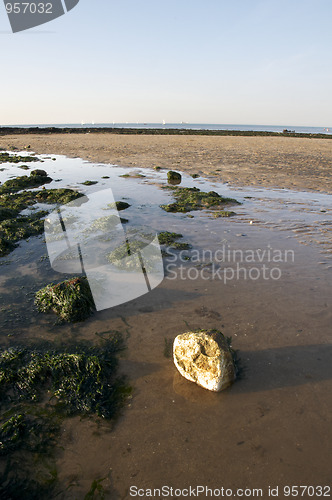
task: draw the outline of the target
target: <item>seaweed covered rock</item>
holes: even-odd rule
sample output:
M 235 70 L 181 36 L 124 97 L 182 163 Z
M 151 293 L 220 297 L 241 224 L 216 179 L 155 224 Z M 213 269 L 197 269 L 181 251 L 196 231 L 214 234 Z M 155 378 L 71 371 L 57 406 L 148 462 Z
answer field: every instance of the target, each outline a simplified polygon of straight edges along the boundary
M 177 336 L 173 345 L 173 357 L 175 365 L 182 376 L 204 388 L 213 391 L 218 392 L 229 386 L 236 379 L 236 371 L 231 350 L 227 340 L 221 332 L 216 330 L 197 330 L 199 331 L 188 332 Z
M 46 171 L 44 170 L 38 169 L 36 169 L 32 171 L 31 170 L 30 177 L 47 177 L 48 175 Z
M 87 279 L 84 277 L 76 277 L 57 284 L 50 284 L 38 291 L 35 296 L 35 304 L 39 312 L 47 312 L 52 311 L 56 313 L 62 321 L 72 322 L 83 321 L 91 315 L 95 309 L 95 305 Z
M 0 206 L 0 222 L 9 219 L 11 219 L 17 216 L 19 211 L 8 208 Z
M 214 210 L 219 209 L 223 209 L 225 205 L 230 205 L 241 204 L 236 199 L 228 198 L 222 196 L 214 191 L 206 192 L 199 191 L 201 190 L 196 187 L 191 188 L 177 187 L 172 187 L 168 186 L 167 188 L 172 190 L 175 202 L 165 205 L 161 205 L 162 209 L 168 212 L 179 212 L 186 213 L 193 210 L 212 209 Z
M 191 248 L 191 247 L 188 243 L 175 241 L 178 239 L 183 237 L 183 234 L 165 231 L 160 233 L 159 232 L 158 237 L 160 245 L 165 245 L 172 248 L 179 250 L 186 250 Z
M 179 184 L 181 183 L 182 177 L 180 173 L 173 171 L 168 171 L 167 174 L 167 179 L 170 184 Z
M 29 215 L 17 215 L 17 211 L 13 210 L 7 209 L 9 211 L 2 214 L 7 217 L 1 221 L 1 209 L 0 212 L 0 256 L 3 256 L 9 253 L 17 247 L 17 241 L 41 234 L 44 230 L 44 222 L 43 218 L 47 215 L 47 211 L 42 210 L 32 213 Z
M 22 156 L 15 154 L 11 154 L 7 152 L 1 152 L 0 155 L 0 163 L 9 163 L 32 162 L 36 162 L 41 160 L 38 157 L 34 156 Z
M 30 173 L 30 176 L 25 176 L 27 175 L 16 177 L 17 178 L 7 180 L 0 188 L 0 194 L 12 193 L 26 189 L 38 187 L 47 183 L 52 182 L 52 179 L 48 176 L 46 172 L 42 170 L 35 170 Z

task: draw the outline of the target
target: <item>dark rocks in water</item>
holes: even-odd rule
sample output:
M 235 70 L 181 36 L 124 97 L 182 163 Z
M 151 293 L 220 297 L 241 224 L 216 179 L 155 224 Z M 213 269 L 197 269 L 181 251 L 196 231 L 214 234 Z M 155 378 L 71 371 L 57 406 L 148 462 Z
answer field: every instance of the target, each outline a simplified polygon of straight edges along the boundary
M 167 177 L 168 183 L 175 185 L 181 183 L 182 177 L 180 173 L 173 171 L 168 171 L 167 173 Z
M 30 172 L 30 176 L 20 176 L 13 179 L 7 180 L 0 188 L 0 194 L 11 193 L 23 190 L 40 186 L 44 184 L 52 182 L 52 179 L 48 176 L 46 172 L 42 170 L 35 170 Z
M 48 213 L 48 211 L 42 210 L 35 211 L 27 215 L 21 215 L 20 212 L 25 209 L 32 206 L 36 203 L 44 203 L 53 204 L 58 203 L 65 204 L 84 195 L 70 189 L 58 189 L 31 191 L 23 191 L 20 193 L 15 192 L 11 193 L 3 193 L 0 188 L 0 256 L 6 255 L 15 249 L 18 241 L 40 234 L 44 231 L 44 218 Z
M 0 206 L 0 222 L 5 221 L 3 220 L 11 219 L 17 216 L 19 212 L 16 210 Z
M 80 184 L 88 186 L 93 185 L 98 183 L 98 181 L 94 181 L 88 180 Z
M 83 321 L 91 315 L 95 309 L 95 305 L 87 279 L 84 277 L 76 277 L 57 284 L 53 284 L 48 285 L 37 292 L 35 298 L 35 304 L 39 312 L 47 312 L 52 311 L 56 313 L 62 321 L 71 322 Z
M 17 246 L 18 241 L 40 234 L 44 231 L 44 222 L 42 219 L 49 213 L 45 211 L 39 211 L 27 216 L 20 215 L 13 217 L 4 219 L 0 224 L 0 257 L 9 253 Z
M 201 192 L 197 187 L 187 188 L 178 187 L 176 188 L 168 188 L 172 189 L 176 202 L 166 205 L 161 205 L 161 208 L 168 212 L 179 212 L 186 213 L 193 210 L 212 209 L 221 209 L 226 205 L 240 204 L 237 200 L 230 198 L 226 198 L 213 191 L 207 192 Z
M 30 172 L 30 174 L 31 177 L 47 177 L 48 175 L 46 171 L 45 170 L 37 169 L 36 169 Z
M 173 248 L 177 250 L 186 250 L 191 248 L 191 247 L 188 243 L 175 241 L 184 236 L 182 234 L 171 232 L 165 231 L 158 234 L 158 237 L 160 245 L 166 245 L 171 248 Z
M 129 203 L 121 201 L 116 201 L 118 202 L 115 202 L 116 207 L 118 211 L 124 210 L 130 207 L 131 205 Z
M 34 162 L 39 161 L 41 160 L 37 157 L 33 156 L 23 156 L 15 155 L 5 152 L 1 152 L 0 155 L 0 163 L 7 163 L 7 162 L 11 163 L 30 162 Z M 16 150 L 18 148 L 12 148 Z

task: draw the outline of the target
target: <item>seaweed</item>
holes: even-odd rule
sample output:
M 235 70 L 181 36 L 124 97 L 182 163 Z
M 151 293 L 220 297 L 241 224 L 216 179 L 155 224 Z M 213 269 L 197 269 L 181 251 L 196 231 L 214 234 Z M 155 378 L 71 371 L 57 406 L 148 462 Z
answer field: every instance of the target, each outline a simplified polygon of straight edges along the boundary
M 176 172 L 171 170 L 167 172 L 167 179 L 170 184 L 177 184 L 181 183 L 182 177 L 180 173 Z
M 91 186 L 89 185 L 94 185 L 98 183 L 98 181 L 85 180 L 87 181 L 81 183 L 82 185 Z
M 34 156 L 25 156 L 13 155 L 9 153 L 5 152 L 1 152 L 0 155 L 0 163 L 5 163 L 9 162 L 12 163 L 29 162 L 33 162 L 40 161 L 40 159 Z
M 132 172 L 130 173 L 128 173 L 120 175 L 119 177 L 126 178 L 145 178 L 146 176 L 140 173 Z
M 83 196 L 82 194 L 70 189 L 52 189 L 48 190 L 44 189 L 35 191 L 11 192 L 7 192 L 8 184 L 6 183 L 0 188 L 0 256 L 6 255 L 16 248 L 19 240 L 34 236 L 42 233 L 44 229 L 44 221 L 42 220 L 49 212 L 44 210 L 40 210 L 33 214 L 27 215 L 20 215 L 21 211 L 28 208 L 34 208 L 33 205 L 37 203 L 57 204 L 59 203 L 64 204 Z M 28 179 L 45 179 L 45 175 L 35 174 L 31 175 Z M 2 187 L 6 188 L 1 192 Z
M 126 259 L 131 255 L 139 253 L 139 249 L 140 250 L 147 246 L 147 242 L 143 240 L 137 239 L 133 239 L 135 240 L 128 241 L 118 246 L 111 252 L 106 256 L 107 260 L 117 267 L 118 269 L 130 271 L 141 271 L 142 267 L 140 259 Z M 149 266 L 147 270 L 152 270 L 153 268 L 150 261 L 145 265 Z
M 40 234 L 44 231 L 44 223 L 43 218 L 49 213 L 42 210 L 26 216 L 20 215 L 16 216 L 14 209 L 10 215 L 11 217 L 4 220 L 0 223 L 0 256 L 3 256 L 9 253 L 15 248 L 17 247 L 17 242 L 24 239 Z
M 9 179 L 0 186 L 0 194 L 12 193 L 23 190 L 23 189 L 39 187 L 40 186 L 52 182 L 51 178 L 47 176 L 46 172 L 39 170 L 35 170 L 30 173 L 30 176 L 25 176 L 27 175 L 17 177 L 13 179 Z
M 215 218 L 219 218 L 230 217 L 236 215 L 236 213 L 232 211 L 220 210 L 222 211 L 216 211 L 212 213 L 212 217 Z
M 191 248 L 190 244 L 183 242 L 177 242 L 176 240 L 183 237 L 183 235 L 182 234 L 165 231 L 158 234 L 158 237 L 160 245 L 166 245 L 169 247 L 174 248 L 178 250 L 184 250 L 189 249 Z
M 0 222 L 4 220 L 11 219 L 17 216 L 19 212 L 16 210 L 0 206 Z
M 95 309 L 95 305 L 87 279 L 84 277 L 77 277 L 55 284 L 51 283 L 37 292 L 35 296 L 35 304 L 39 312 L 46 312 L 53 311 L 58 315 L 60 320 L 68 322 L 74 322 L 83 321 L 91 315 Z
M 0 499 L 43 499 L 53 498 L 57 484 L 57 472 L 54 452 L 57 445 L 62 422 L 67 416 L 78 415 L 103 418 L 109 420 L 117 417 L 131 391 L 124 377 L 117 376 L 117 353 L 125 348 L 120 332 L 114 332 L 107 339 L 103 339 L 101 344 L 90 346 L 86 343 L 60 345 L 56 348 L 49 343 L 26 346 L 18 346 L 0 350 L 0 394 L 1 400 L 0 433 L 0 453 L 6 460 L 6 466 L 0 477 Z M 101 491 L 99 480 L 94 486 L 93 491 Z
M 130 207 L 130 206 L 131 205 L 126 202 L 122 201 L 119 201 L 115 202 L 115 205 L 118 211 L 124 210 Z
M 171 189 L 176 202 L 165 205 L 161 205 L 161 208 L 168 212 L 179 212 L 186 213 L 193 210 L 212 209 L 224 208 L 224 205 L 231 204 L 241 204 L 237 200 L 224 197 L 213 191 L 206 193 L 195 187 L 191 188 L 173 187 L 166 186 L 167 189 Z

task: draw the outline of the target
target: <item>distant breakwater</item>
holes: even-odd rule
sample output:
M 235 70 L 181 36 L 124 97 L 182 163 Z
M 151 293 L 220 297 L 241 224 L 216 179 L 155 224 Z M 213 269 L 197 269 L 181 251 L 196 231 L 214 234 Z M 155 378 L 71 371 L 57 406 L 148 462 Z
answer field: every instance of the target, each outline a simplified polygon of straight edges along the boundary
M 299 133 L 292 131 L 275 132 L 267 131 L 247 131 L 233 130 L 183 129 L 140 128 L 100 127 L 84 127 L 80 128 L 72 127 L 6 127 L 0 127 L 0 136 L 13 135 L 23 135 L 27 134 L 32 135 L 37 134 L 41 135 L 60 134 L 83 134 L 92 133 L 122 135 L 187 135 L 210 136 L 261 136 L 284 137 L 312 138 L 325 139 L 332 139 L 332 134 L 308 133 Z

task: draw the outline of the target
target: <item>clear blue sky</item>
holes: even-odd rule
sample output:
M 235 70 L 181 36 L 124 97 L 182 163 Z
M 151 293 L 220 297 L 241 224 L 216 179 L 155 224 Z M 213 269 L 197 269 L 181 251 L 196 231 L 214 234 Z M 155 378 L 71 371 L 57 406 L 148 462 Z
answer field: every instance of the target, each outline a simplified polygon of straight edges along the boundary
M 80 0 L 79 4 L 67 14 L 49 23 L 29 31 L 12 35 L 4 6 L 0 3 L 1 74 L 0 124 L 56 123 L 105 122 L 171 122 L 332 126 L 332 0 L 116 0 Z

